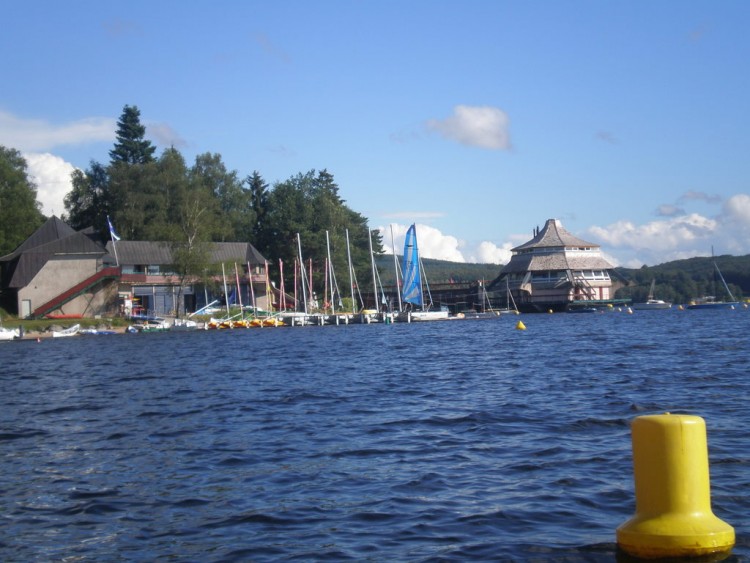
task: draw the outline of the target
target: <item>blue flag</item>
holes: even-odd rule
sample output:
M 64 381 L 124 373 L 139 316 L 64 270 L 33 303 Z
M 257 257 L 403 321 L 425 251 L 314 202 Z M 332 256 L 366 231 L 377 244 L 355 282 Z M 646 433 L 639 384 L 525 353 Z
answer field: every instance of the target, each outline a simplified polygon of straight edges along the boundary
M 109 217 L 110 216 L 107 216 L 107 220 L 110 234 L 112 239 L 115 240 L 119 241 L 121 239 L 120 238 L 116 233 Z

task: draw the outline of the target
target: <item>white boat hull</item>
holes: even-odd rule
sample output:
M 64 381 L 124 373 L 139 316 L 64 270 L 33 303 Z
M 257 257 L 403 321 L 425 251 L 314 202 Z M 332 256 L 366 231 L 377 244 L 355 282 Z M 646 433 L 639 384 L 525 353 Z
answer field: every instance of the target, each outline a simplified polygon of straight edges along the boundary
M 672 304 L 661 300 L 650 299 L 650 300 L 640 303 L 633 303 L 631 308 L 635 310 L 662 310 L 671 308 Z

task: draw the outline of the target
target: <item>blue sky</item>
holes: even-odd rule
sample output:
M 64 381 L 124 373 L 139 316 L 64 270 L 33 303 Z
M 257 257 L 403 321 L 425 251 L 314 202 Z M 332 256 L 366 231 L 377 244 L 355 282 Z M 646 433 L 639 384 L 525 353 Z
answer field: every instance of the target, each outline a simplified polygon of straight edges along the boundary
M 71 169 L 107 161 L 123 106 L 137 105 L 149 139 L 161 150 L 173 144 L 191 164 L 198 153 L 220 153 L 227 167 L 244 177 L 257 170 L 270 185 L 311 169 L 331 171 L 347 204 L 384 230 L 386 244 L 393 224 L 397 249 L 408 224 L 416 223 L 424 256 L 461 261 L 507 263 L 511 248 L 526 241 L 548 218 L 558 218 L 571 233 L 598 244 L 614 264 L 633 267 L 700 255 L 750 253 L 750 2 L 742 1 L 423 1 L 131 1 L 5 2 L 1 37 L 0 144 L 19 149 L 27 158 L 46 212 L 61 215 Z

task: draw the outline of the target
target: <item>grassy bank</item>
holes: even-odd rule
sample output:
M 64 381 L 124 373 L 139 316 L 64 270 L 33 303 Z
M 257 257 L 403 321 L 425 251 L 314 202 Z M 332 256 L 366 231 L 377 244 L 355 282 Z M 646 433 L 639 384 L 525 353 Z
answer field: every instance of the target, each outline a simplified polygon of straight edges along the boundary
M 29 320 L 19 319 L 12 315 L 8 315 L 2 310 L 0 310 L 0 326 L 7 328 L 22 328 L 25 333 L 41 333 L 48 332 L 53 328 L 66 328 L 78 324 L 83 328 L 96 328 L 105 327 L 110 328 L 127 327 L 128 323 L 127 320 L 120 318 L 107 318 L 95 319 L 91 318 L 71 319 L 39 319 Z

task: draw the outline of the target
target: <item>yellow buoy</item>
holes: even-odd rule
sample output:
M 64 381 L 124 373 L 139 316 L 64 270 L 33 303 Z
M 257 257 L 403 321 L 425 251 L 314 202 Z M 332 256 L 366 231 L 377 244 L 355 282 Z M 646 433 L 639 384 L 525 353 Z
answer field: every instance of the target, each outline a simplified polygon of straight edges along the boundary
M 526 330 L 526 328 L 525 324 L 521 321 L 519 320 L 517 323 L 515 328 L 518 330 Z
M 553 313 L 553 310 L 552 309 L 548 309 L 548 313 L 551 314 Z
M 636 515 L 616 529 L 617 543 L 623 551 L 633 556 L 647 559 L 707 556 L 731 551 L 735 541 L 734 529 L 711 513 L 710 488 L 705 422 L 701 417 L 686 415 L 667 415 L 649 415 L 636 418 L 631 426 L 636 504 Z

